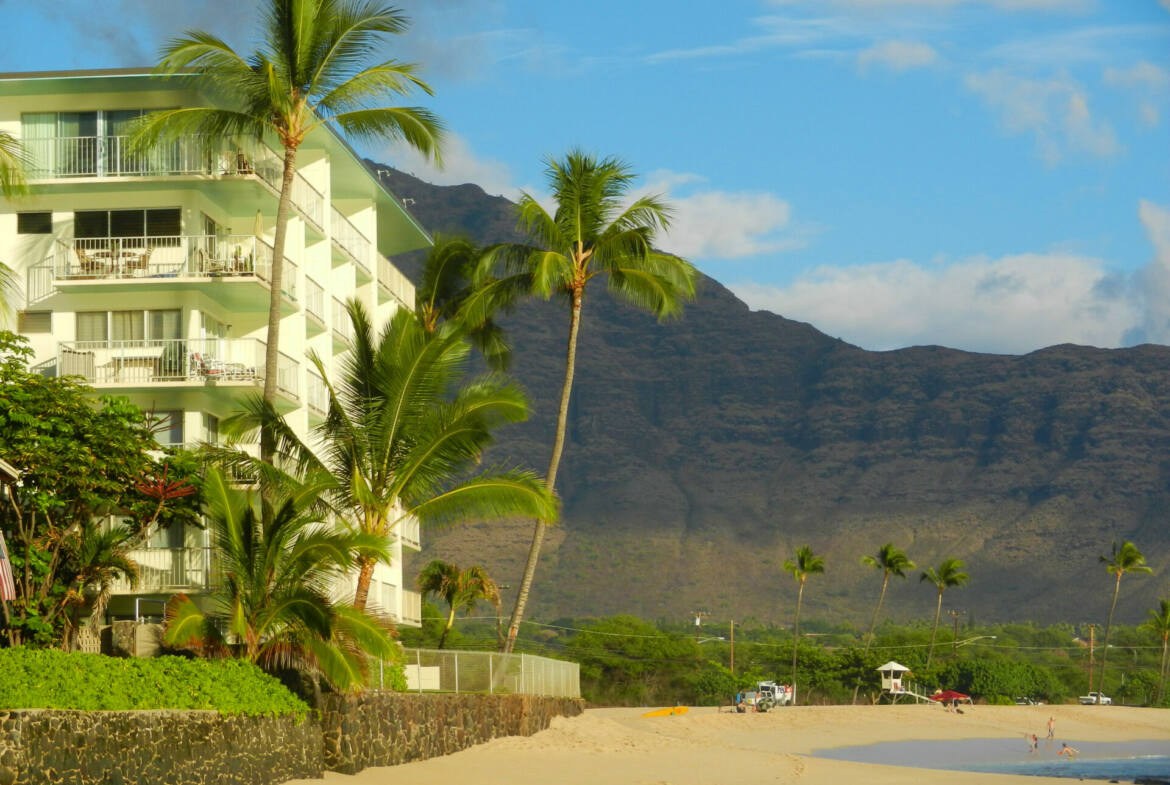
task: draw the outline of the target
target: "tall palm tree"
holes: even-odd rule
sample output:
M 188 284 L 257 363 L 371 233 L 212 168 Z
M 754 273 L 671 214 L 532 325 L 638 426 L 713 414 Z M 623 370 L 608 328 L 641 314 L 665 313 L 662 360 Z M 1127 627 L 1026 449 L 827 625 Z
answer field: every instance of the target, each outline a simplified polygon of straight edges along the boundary
M 554 488 L 564 445 L 569 404 L 574 378 L 578 337 L 587 284 L 604 274 L 609 290 L 620 299 L 664 319 L 681 314 L 683 301 L 694 298 L 696 270 L 689 262 L 675 256 L 658 252 L 652 247 L 658 231 L 669 226 L 670 208 L 660 196 L 629 197 L 635 176 L 626 163 L 614 157 L 599 159 L 580 150 L 572 150 L 561 160 L 548 159 L 545 176 L 556 207 L 552 215 L 531 195 L 523 194 L 518 207 L 521 226 L 529 236 L 532 244 L 498 247 L 493 254 L 507 260 L 512 271 L 522 270 L 529 279 L 534 293 L 547 298 L 555 294 L 563 297 L 569 306 L 569 325 L 564 378 L 560 397 L 555 435 L 546 478 L 549 488 Z M 508 631 L 504 651 L 512 651 L 524 613 L 546 529 L 545 521 L 537 521 Z
M 1168 643 L 1170 643 L 1170 599 L 1161 599 L 1158 608 L 1149 610 L 1148 613 L 1149 619 L 1141 626 L 1160 638 L 1162 648 L 1159 672 L 1159 685 L 1154 705 L 1160 705 L 1164 695 L 1165 684 L 1167 676 L 1167 663 Z
M 967 573 L 963 572 L 964 562 L 954 558 L 949 558 L 942 561 L 937 569 L 929 567 L 920 574 L 920 582 L 929 582 L 937 588 L 938 592 L 936 609 L 926 664 L 929 669 L 932 658 L 934 645 L 941 612 L 941 605 L 944 591 L 948 588 L 961 586 L 967 583 L 969 577 Z
M 457 325 L 443 324 L 428 334 L 410 311 L 401 308 L 376 338 L 367 310 L 354 300 L 347 304 L 355 336 L 337 377 L 332 381 L 323 361 L 313 353 L 309 357 L 325 383 L 328 399 L 327 417 L 311 434 L 319 450 L 304 442 L 265 400 L 245 400 L 243 413 L 224 421 L 223 431 L 237 436 L 258 431 L 272 433 L 278 464 L 295 470 L 293 474 L 324 473 L 333 479 L 325 494 L 335 512 L 360 532 L 385 539 L 401 522 L 414 515 L 424 525 L 528 517 L 554 522 L 558 514 L 557 500 L 544 482 L 528 471 L 489 469 L 473 473 L 500 424 L 525 420 L 529 410 L 525 394 L 513 383 L 492 374 L 469 382 L 463 378 L 470 349 Z M 364 610 L 376 559 L 360 555 L 354 606 Z M 280 471 L 238 454 L 262 480 Z
M 904 579 L 907 577 L 905 573 L 915 567 L 914 563 L 908 559 L 905 553 L 890 543 L 885 543 L 879 550 L 876 556 L 865 556 L 860 560 L 863 565 L 872 567 L 881 571 L 883 575 L 882 584 L 878 602 L 875 608 L 867 634 L 864 652 L 867 655 L 874 638 L 874 632 L 888 585 L 889 577 L 895 575 Z M 856 703 L 860 683 L 856 683 L 852 701 Z
M 7 132 L 0 131 L 0 194 L 6 198 L 11 199 L 26 192 L 25 171 L 27 164 L 27 158 L 20 141 Z M 15 301 L 19 292 L 19 288 L 15 271 L 0 261 L 0 327 L 11 317 L 12 309 L 11 303 Z
M 438 560 L 431 560 L 418 575 L 417 585 L 420 592 L 425 596 L 433 595 L 441 598 L 450 607 L 447 621 L 438 643 L 438 648 L 442 649 L 453 625 L 457 611 L 464 608 L 470 613 L 479 601 L 486 601 L 494 605 L 499 601 L 499 588 L 482 566 L 473 566 L 461 571 L 455 564 Z
M 257 511 L 250 494 L 230 488 L 222 472 L 209 468 L 203 489 L 212 541 L 223 580 L 210 596 L 210 610 L 206 612 L 186 595 L 176 595 L 168 602 L 164 638 L 168 644 L 210 656 L 236 656 L 271 670 L 292 668 L 322 675 L 339 690 L 358 689 L 368 681 L 368 658 L 392 659 L 398 650 L 389 633 L 389 622 L 331 598 L 335 585 L 344 579 L 358 558 L 388 558 L 385 538 L 319 524 L 315 508 L 317 498 L 327 486 L 318 481 L 286 488 L 274 496 L 276 509 L 268 521 Z
M 799 584 L 794 626 L 793 660 L 792 665 L 792 685 L 793 689 L 792 704 L 797 705 L 796 677 L 797 667 L 797 655 L 799 639 L 799 625 L 803 593 L 807 576 L 815 574 L 822 574 L 826 571 L 823 558 L 815 554 L 809 546 L 805 545 L 798 548 L 794 560 L 785 560 L 784 569 L 792 574 Z
M 1146 565 L 1144 556 L 1131 541 L 1123 541 L 1120 548 L 1115 540 L 1112 545 L 1112 550 L 1109 556 L 1103 555 L 1099 556 L 1099 562 L 1106 565 L 1106 571 L 1115 576 L 1115 584 L 1110 612 L 1107 621 L 1103 643 L 1100 673 L 1097 682 L 1099 691 L 1104 692 L 1109 639 L 1112 621 L 1119 593 L 1120 583 L 1123 575 L 1127 573 L 1150 574 L 1154 570 Z
M 401 11 L 373 0 L 265 0 L 260 48 L 245 58 L 218 37 L 204 31 L 189 31 L 165 45 L 158 69 L 167 74 L 193 75 L 199 89 L 207 94 L 211 105 L 184 107 L 149 113 L 135 132 L 133 145 L 138 150 L 187 135 L 217 146 L 226 138 L 277 138 L 283 150 L 283 172 L 276 217 L 265 365 L 264 399 L 272 404 L 276 395 L 283 264 L 290 204 L 298 150 L 311 132 L 327 125 L 363 142 L 401 139 L 428 157 L 438 158 L 442 129 L 438 118 L 420 107 L 382 107 L 386 96 L 406 95 L 417 89 L 431 95 L 431 89 L 417 75 L 417 65 L 391 60 L 375 62 L 370 59 L 385 36 L 404 33 L 409 23 Z M 268 458 L 269 446 L 262 440 L 262 450 Z

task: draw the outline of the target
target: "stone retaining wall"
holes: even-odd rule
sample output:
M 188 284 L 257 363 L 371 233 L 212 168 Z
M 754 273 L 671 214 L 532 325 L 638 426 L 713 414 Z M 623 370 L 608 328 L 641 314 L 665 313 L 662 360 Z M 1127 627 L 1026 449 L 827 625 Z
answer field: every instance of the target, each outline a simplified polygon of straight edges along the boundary
M 373 766 L 386 766 L 450 754 L 497 737 L 533 734 L 547 728 L 554 716 L 578 716 L 585 706 L 582 700 L 521 695 L 411 694 L 377 692 L 353 696 L 326 695 L 322 724 L 325 764 L 329 770 L 352 774 Z
M 0 785 L 96 785 L 100 783 L 120 783 L 124 785 L 233 785 L 247 783 L 274 785 L 290 779 L 321 777 L 323 773 L 321 726 L 307 718 L 299 721 L 294 717 L 225 717 L 214 711 L 140 711 L 96 712 L 48 710 L 0 711 Z
M 319 719 L 286 717 L 224 717 L 213 711 L 146 711 L 90 712 L 50 710 L 0 710 L 0 785 L 102 785 L 275 785 L 291 779 L 320 778 L 326 769 L 352 774 L 371 766 L 386 766 L 448 754 L 500 736 L 533 734 L 548 727 L 553 716 L 577 716 L 584 708 L 581 700 L 515 695 L 427 695 L 392 693 L 368 693 L 357 696 L 328 695 Z

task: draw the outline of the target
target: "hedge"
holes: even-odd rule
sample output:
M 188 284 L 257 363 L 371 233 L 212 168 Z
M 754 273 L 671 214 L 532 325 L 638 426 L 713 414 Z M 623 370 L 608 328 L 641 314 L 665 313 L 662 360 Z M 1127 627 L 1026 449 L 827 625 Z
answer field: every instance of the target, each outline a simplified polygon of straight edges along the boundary
M 169 656 L 147 659 L 110 657 L 98 654 L 72 653 L 16 647 L 0 650 L 0 709 L 144 710 L 163 709 L 190 709 L 213 710 L 225 715 L 304 715 L 309 708 L 277 680 L 252 664 L 238 660 L 200 660 Z

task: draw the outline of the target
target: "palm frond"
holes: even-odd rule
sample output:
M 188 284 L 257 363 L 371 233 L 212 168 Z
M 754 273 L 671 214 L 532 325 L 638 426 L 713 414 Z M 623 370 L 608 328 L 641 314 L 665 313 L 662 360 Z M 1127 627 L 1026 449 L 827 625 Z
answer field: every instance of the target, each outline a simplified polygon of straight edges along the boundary
M 501 520 L 520 517 L 532 518 L 550 523 L 555 522 L 559 515 L 559 502 L 542 479 L 530 472 L 511 471 L 495 473 L 485 473 L 458 484 L 411 507 L 408 512 L 430 526 L 476 520 Z

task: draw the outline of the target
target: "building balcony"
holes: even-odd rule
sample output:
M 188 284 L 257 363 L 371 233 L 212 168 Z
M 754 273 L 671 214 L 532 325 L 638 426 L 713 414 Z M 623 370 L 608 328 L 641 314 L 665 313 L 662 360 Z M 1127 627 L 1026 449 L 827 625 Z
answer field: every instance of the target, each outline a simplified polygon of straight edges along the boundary
M 328 395 L 324 380 L 314 372 L 310 370 L 307 375 L 306 406 L 312 424 L 318 424 L 324 421 L 328 412 Z
M 140 339 L 136 340 L 64 341 L 58 343 L 57 374 L 61 376 L 79 376 L 96 388 L 119 388 L 127 391 L 194 390 L 213 397 L 233 397 L 243 391 L 263 388 L 266 342 L 255 339 Z M 278 359 L 277 388 L 282 401 L 279 407 L 288 410 L 299 405 L 298 379 L 299 367 L 296 361 L 281 352 Z
M 349 349 L 352 345 L 354 338 L 353 324 L 344 303 L 334 297 L 332 301 L 332 332 L 334 353 L 340 353 Z
M 116 178 L 142 179 L 147 178 L 251 179 L 261 183 L 270 194 L 279 196 L 283 177 L 283 156 L 265 144 L 246 139 L 224 140 L 210 143 L 203 136 L 184 136 L 144 152 L 132 152 L 128 136 L 110 135 L 22 139 L 22 144 L 30 162 L 27 168 L 29 181 L 34 184 L 47 184 L 53 182 L 82 182 Z M 290 201 L 296 210 L 319 236 L 323 236 L 325 224 L 325 198 L 301 174 L 295 174 Z
M 201 291 L 233 312 L 264 312 L 269 306 L 274 248 L 253 235 L 193 235 L 70 239 L 56 242 L 54 253 L 40 265 L 30 268 L 27 289 L 30 302 L 37 302 L 56 293 L 120 292 L 145 294 L 153 290 Z M 281 279 L 284 315 L 295 313 L 298 296 L 298 267 L 286 258 Z
M 372 252 L 372 243 L 352 223 L 335 208 L 331 208 L 331 237 L 334 250 L 334 259 L 340 262 L 352 262 L 355 266 L 359 283 L 365 283 L 372 279 L 370 260 Z
M 377 260 L 378 266 L 378 275 L 377 286 L 379 303 L 395 300 L 402 306 L 413 309 L 415 297 L 414 286 L 404 274 L 386 257 L 379 255 Z
M 325 295 L 323 287 L 310 277 L 306 277 L 305 284 L 305 299 L 306 335 L 311 336 L 318 335 L 327 328 L 325 305 Z
M 218 578 L 212 562 L 211 549 L 207 547 L 173 548 L 148 548 L 130 550 L 125 556 L 138 565 L 138 579 L 136 585 L 132 587 L 127 579 L 123 578 L 114 581 L 111 590 L 113 595 L 191 592 L 204 592 L 213 587 Z

